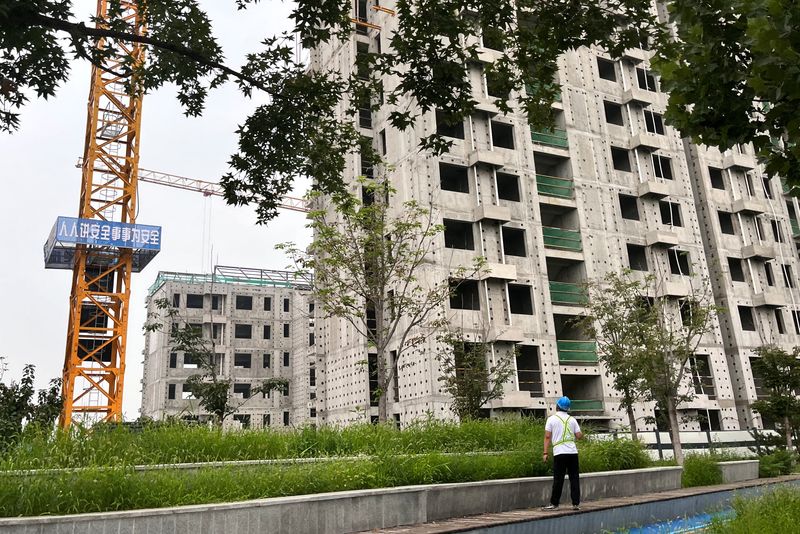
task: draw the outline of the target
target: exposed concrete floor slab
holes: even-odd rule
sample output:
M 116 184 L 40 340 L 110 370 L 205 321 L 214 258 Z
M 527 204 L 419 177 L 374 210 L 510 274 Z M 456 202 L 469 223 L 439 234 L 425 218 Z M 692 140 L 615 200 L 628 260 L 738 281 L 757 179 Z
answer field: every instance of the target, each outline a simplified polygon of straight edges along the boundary
M 585 514 L 582 523 L 586 523 L 591 515 L 603 511 L 639 505 L 733 491 L 762 488 L 773 485 L 788 483 L 800 483 L 800 473 L 787 476 L 767 479 L 761 479 L 735 483 L 682 489 L 630 497 L 611 498 L 582 503 L 580 511 L 574 511 L 569 504 L 556 511 L 545 511 L 539 508 L 527 509 L 457 518 L 423 524 L 373 530 L 368 532 L 379 532 L 389 534 L 432 534 L 477 531 L 486 531 L 495 527 L 516 525 L 540 521 L 547 522 L 555 518 Z M 675 509 L 677 515 L 682 511 Z M 599 525 L 599 529 L 605 528 Z

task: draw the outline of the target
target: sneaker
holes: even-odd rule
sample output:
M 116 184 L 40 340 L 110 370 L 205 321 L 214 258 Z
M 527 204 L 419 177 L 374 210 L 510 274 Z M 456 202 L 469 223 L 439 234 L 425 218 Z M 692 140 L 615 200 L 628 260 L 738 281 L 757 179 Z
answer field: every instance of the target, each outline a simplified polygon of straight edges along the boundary
M 558 505 L 556 505 L 550 504 L 542 508 L 542 510 L 547 511 L 551 511 L 558 510 Z
M 581 509 L 580 505 L 576 504 L 575 503 L 572 507 L 573 510 L 577 510 L 576 511 Z

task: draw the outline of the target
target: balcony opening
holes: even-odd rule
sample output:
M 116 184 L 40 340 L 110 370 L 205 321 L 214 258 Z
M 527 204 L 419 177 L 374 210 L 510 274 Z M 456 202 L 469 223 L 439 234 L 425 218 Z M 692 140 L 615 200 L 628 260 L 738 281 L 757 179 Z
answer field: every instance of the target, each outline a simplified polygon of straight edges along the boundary
M 252 296 L 237 295 L 235 301 L 235 306 L 237 310 L 252 310 L 252 305 L 253 301 Z
M 186 307 L 192 309 L 201 309 L 205 306 L 203 303 L 204 299 L 202 294 L 186 294 Z
M 251 369 L 251 354 L 247 353 L 234 353 L 234 369 Z
M 722 211 L 718 211 L 718 215 L 721 233 L 729 235 L 735 235 L 735 230 L 732 215 L 731 213 Z
M 642 89 L 653 92 L 657 92 L 658 90 L 656 79 L 652 72 L 645 69 L 640 68 L 636 68 L 636 72 L 638 85 L 640 89 Z
M 499 51 L 505 51 L 504 35 L 501 29 L 493 26 L 485 26 L 482 30 L 481 34 L 483 46 L 486 48 Z
M 772 183 L 770 177 L 766 176 L 762 178 L 763 189 L 766 199 L 774 199 L 772 188 Z
M 233 420 L 239 423 L 242 429 L 246 429 L 250 428 L 251 424 L 251 414 L 233 414 Z
M 562 229 L 579 230 L 579 218 L 577 210 L 571 207 L 557 206 L 546 204 L 539 204 L 542 226 Z
M 688 252 L 672 248 L 667 251 L 670 268 L 670 272 L 675 275 L 686 276 L 691 276 L 691 264 Z
M 791 265 L 782 265 L 782 269 L 784 280 L 785 286 L 791 289 L 795 288 L 795 282 Z
M 511 149 L 515 149 L 514 138 L 514 127 L 510 124 L 493 121 L 491 121 L 491 129 L 493 146 L 501 148 Z
M 561 374 L 561 383 L 563 394 L 569 397 L 573 402 L 573 411 L 602 411 L 603 407 L 602 402 L 603 396 L 602 377 L 598 376 L 574 375 L 569 375 Z
M 474 280 L 450 280 L 450 309 L 475 310 L 480 310 L 479 283 Z
M 573 261 L 565 259 L 552 257 L 547 257 L 546 261 L 548 280 L 552 282 L 557 282 L 573 284 L 582 291 L 581 285 L 586 281 L 586 273 L 584 263 L 580 261 Z
M 200 359 L 197 355 L 193 354 L 184 354 L 183 361 L 183 369 L 198 369 L 200 364 Z
M 531 295 L 531 287 L 526 285 L 512 284 L 508 284 L 509 304 L 511 313 L 514 314 L 533 315 L 533 305 Z
M 652 160 L 654 171 L 654 177 L 665 180 L 674 180 L 671 164 L 671 158 L 655 154 L 652 155 Z
M 710 409 L 708 410 L 698 410 L 698 421 L 700 425 L 701 431 L 710 431 L 714 432 L 722 430 L 721 423 L 720 410 Z
M 251 395 L 251 384 L 247 383 L 233 383 L 233 396 L 244 399 L 248 399 Z
M 597 62 L 599 78 L 615 82 L 617 81 L 616 66 L 616 62 L 606 59 L 597 56 Z
M 519 179 L 518 176 L 510 174 L 497 172 L 496 175 L 498 194 L 500 199 L 518 202 L 520 201 Z
M 670 226 L 679 227 L 683 226 L 682 222 L 680 204 L 666 201 L 659 201 L 660 212 L 661 214 L 662 224 Z
M 643 111 L 644 116 L 646 131 L 650 133 L 661 135 L 665 135 L 664 125 L 663 122 L 663 118 L 660 114 L 652 112 L 648 110 Z
M 764 268 L 766 281 L 768 286 L 773 287 L 775 286 L 775 282 L 772 264 L 768 262 L 764 262 Z
M 492 70 L 486 70 L 485 75 L 487 96 L 504 100 L 509 100 L 510 88 L 508 80 L 499 73 Z
M 776 243 L 784 243 L 784 237 L 780 221 L 773 219 L 770 222 L 772 227 L 773 237 Z
M 502 226 L 502 235 L 504 252 L 507 256 L 526 257 L 525 230 Z
M 607 123 L 622 126 L 624 126 L 624 122 L 622 110 L 622 105 L 607 101 L 603 101 L 604 106 L 605 118 Z
M 756 331 L 756 327 L 753 312 L 753 308 L 748 306 L 738 306 L 738 311 L 740 319 L 742 330 L 749 331 Z
M 623 219 L 640 221 L 638 205 L 638 198 L 634 196 L 622 194 L 618 194 L 619 198 L 621 213 Z
M 474 239 L 473 224 L 470 222 L 443 219 L 445 247 L 447 248 L 469 250 L 474 250 Z
M 622 148 L 611 146 L 611 152 L 613 167 L 616 170 L 624 172 L 631 172 L 631 162 L 628 150 Z
M 751 198 L 755 197 L 755 186 L 753 182 L 753 178 L 752 174 L 748 172 L 744 174 L 745 186 L 749 197 Z
M 441 189 L 444 190 L 465 193 L 469 193 L 469 185 L 468 168 L 439 162 L 439 168 Z
M 463 119 L 448 114 L 437 109 L 436 116 L 437 134 L 446 137 L 460 139 L 464 139 L 465 135 L 464 130 L 464 123 Z
M 519 345 L 516 354 L 516 362 L 518 390 L 530 392 L 532 397 L 541 397 L 543 394 L 542 376 L 540 364 L 538 347 L 529 345 Z
M 723 175 L 722 170 L 714 167 L 709 167 L 708 170 L 711 184 L 712 188 L 721 190 L 725 190 L 725 184 Z
M 783 317 L 782 312 L 779 308 L 775 308 L 774 311 L 777 332 L 782 335 L 786 333 L 785 325 Z
M 572 173 L 569 159 L 555 156 L 539 152 L 534 152 L 534 163 L 537 175 L 541 175 L 566 179 L 571 180 Z
M 627 246 L 627 251 L 630 269 L 638 271 L 649 271 L 646 253 L 646 247 L 628 243 Z
M 737 282 L 745 282 L 745 276 L 741 259 L 739 258 L 728 257 L 728 265 L 730 274 L 732 281 Z

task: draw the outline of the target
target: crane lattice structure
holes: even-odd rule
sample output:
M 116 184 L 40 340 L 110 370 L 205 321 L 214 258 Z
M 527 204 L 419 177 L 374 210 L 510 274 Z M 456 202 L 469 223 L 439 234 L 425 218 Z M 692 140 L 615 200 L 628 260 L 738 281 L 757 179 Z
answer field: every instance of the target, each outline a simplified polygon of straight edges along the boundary
M 149 259 L 128 248 L 78 244 L 74 247 L 73 272 L 63 379 L 64 403 L 59 424 L 65 428 L 76 418 L 92 421 L 114 421 L 122 419 L 122 399 L 129 306 L 131 273 L 141 269 Z M 97 46 L 108 53 L 100 66 L 93 66 L 89 100 L 79 210 L 79 219 L 136 224 L 137 185 L 142 99 L 141 91 L 132 74 L 144 60 L 144 49 L 140 44 L 114 40 L 100 39 Z M 117 0 L 116 4 L 130 33 L 141 36 L 144 32 L 140 0 Z M 99 26 L 108 18 L 110 0 L 98 0 L 96 15 Z

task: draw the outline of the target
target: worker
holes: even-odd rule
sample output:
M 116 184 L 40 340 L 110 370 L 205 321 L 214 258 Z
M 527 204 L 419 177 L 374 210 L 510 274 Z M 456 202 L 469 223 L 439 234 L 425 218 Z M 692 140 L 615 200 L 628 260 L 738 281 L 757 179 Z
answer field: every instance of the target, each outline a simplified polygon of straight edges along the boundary
M 583 435 L 576 419 L 569 414 L 571 403 L 569 397 L 563 396 L 556 402 L 556 413 L 547 419 L 545 426 L 543 461 L 547 463 L 548 453 L 551 443 L 553 447 L 553 483 L 550 504 L 544 507 L 544 510 L 558 510 L 565 474 L 569 475 L 572 505 L 574 510 L 580 510 L 580 489 L 578 452 L 576 444 L 576 440 L 582 439 Z

